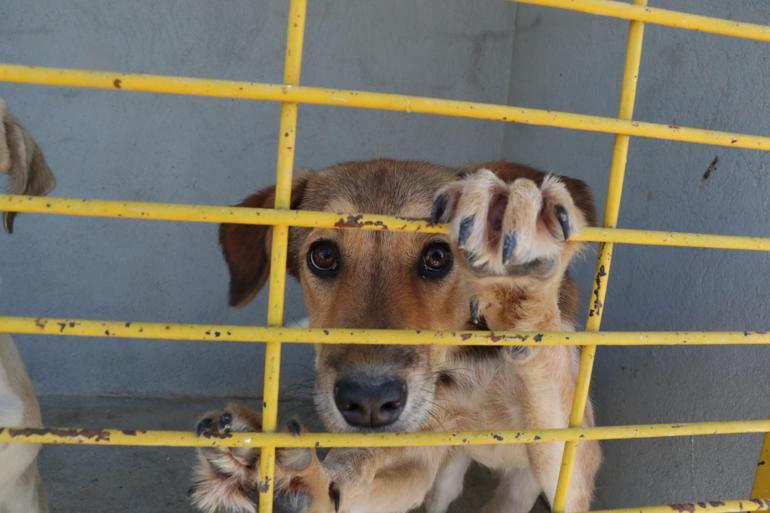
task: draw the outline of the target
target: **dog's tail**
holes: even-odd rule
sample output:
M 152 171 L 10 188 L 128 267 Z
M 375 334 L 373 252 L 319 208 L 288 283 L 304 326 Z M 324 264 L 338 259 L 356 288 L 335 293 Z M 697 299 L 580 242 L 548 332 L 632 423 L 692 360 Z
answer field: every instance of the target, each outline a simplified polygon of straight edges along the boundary
M 10 112 L 4 100 L 0 99 L 0 173 L 9 175 L 9 179 L 6 189 L 9 194 L 40 195 L 47 195 L 55 187 L 55 178 L 47 164 L 42 152 L 30 134 Z M 3 227 L 8 234 L 13 232 L 15 212 L 3 212 Z

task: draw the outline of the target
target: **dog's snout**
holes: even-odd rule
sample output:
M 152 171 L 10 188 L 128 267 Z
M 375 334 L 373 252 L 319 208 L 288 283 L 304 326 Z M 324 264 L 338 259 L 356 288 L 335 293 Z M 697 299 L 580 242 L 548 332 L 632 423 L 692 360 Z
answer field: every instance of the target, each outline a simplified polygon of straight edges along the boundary
M 395 378 L 380 380 L 368 380 L 364 378 L 344 378 L 336 382 L 334 389 L 334 399 L 337 407 L 347 423 L 352 426 L 374 428 L 387 426 L 394 423 L 398 419 L 404 408 L 407 398 L 407 385 L 403 380 Z

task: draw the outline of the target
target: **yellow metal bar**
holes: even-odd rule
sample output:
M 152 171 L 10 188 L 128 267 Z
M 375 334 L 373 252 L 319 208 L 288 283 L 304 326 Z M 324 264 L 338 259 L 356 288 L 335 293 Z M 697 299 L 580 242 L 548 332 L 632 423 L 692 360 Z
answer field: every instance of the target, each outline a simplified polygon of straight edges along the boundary
M 279 130 L 275 198 L 275 209 L 289 209 L 291 202 L 291 191 L 297 127 L 297 103 L 286 101 L 282 105 Z M 272 238 L 267 322 L 270 327 L 279 327 L 283 325 L 288 241 L 288 225 L 278 225 L 273 227 Z M 266 338 L 264 376 L 262 421 L 263 431 L 267 433 L 274 432 L 277 426 L 280 380 L 281 338 Z M 297 86 L 300 80 L 307 0 L 291 0 L 289 4 L 287 37 L 284 72 L 284 83 L 286 87 Z M 272 513 L 274 494 L 275 446 L 262 446 L 260 465 L 262 484 L 259 489 L 259 512 Z
M 431 225 L 428 219 L 406 218 L 388 215 L 246 208 L 198 205 L 87 199 L 55 198 L 0 194 L 0 211 L 79 216 L 91 216 L 149 220 L 267 225 L 283 225 L 316 228 L 333 228 L 433 233 L 446 233 L 446 225 Z M 701 234 L 692 233 L 593 227 L 587 228 L 570 240 L 646 245 L 770 251 L 770 237 L 759 237 Z
M 627 47 L 618 113 L 618 119 L 632 120 L 633 115 L 641 58 L 644 29 L 644 23 L 637 21 L 631 21 L 629 28 Z M 625 133 L 616 136 L 613 152 L 604 215 L 604 227 L 615 228 L 618 220 L 630 138 Z M 601 244 L 595 272 L 594 288 L 589 303 L 589 313 L 586 327 L 586 331 L 599 332 L 613 251 L 613 243 L 607 242 Z M 587 345 L 582 349 L 572 406 L 568 426 L 575 427 L 583 425 L 597 345 Z M 564 513 L 568 498 L 570 485 L 577 452 L 577 441 L 565 442 L 558 483 L 552 508 L 555 513 Z M 648 0 L 632 0 L 637 7 L 646 7 Z
M 85 320 L 81 319 L 0 316 L 0 333 L 72 336 L 108 338 L 154 339 L 186 341 L 241 342 L 258 342 L 268 340 L 280 340 L 287 343 L 328 344 L 383 344 L 406 345 L 481 346 L 587 346 L 712 345 L 770 345 L 770 331 L 734 331 L 714 332 L 692 331 L 660 332 L 650 331 L 580 332 L 458 331 L 299 328 L 138 322 Z
M 770 433 L 765 435 L 765 436 L 763 445 L 757 465 L 757 468 L 751 494 L 752 498 L 770 498 Z
M 761 25 L 698 15 L 683 12 L 626 3 L 609 0 L 514 0 L 521 3 L 572 10 L 591 14 L 638 21 L 672 27 L 739 38 L 770 42 L 770 27 Z
M 736 500 L 715 501 L 673 504 L 654 506 L 601 510 L 594 510 L 589 513 L 726 513 L 760 511 L 766 511 L 770 510 L 770 499 L 740 499 Z
M 511 106 L 380 93 L 298 86 L 194 78 L 36 67 L 10 64 L 0 64 L 0 81 L 57 86 L 78 87 L 243 99 L 275 101 L 385 110 L 502 121 L 588 131 L 748 149 L 770 151 L 770 137 L 707 130 L 662 124 Z
M 583 440 L 611 440 L 710 435 L 720 435 L 770 432 L 770 419 L 713 422 L 612 426 L 585 428 L 535 429 L 525 430 L 503 430 L 476 432 L 419 432 L 399 433 L 383 432 L 361 433 L 307 433 L 297 436 L 286 433 L 233 433 L 220 437 L 197 437 L 193 432 L 167 431 L 66 428 L 14 428 L 0 427 L 0 443 L 112 445 L 186 447 L 282 447 L 288 448 L 307 447 L 394 447 L 419 446 L 504 445 Z
M 358 228 L 368 230 L 386 230 L 433 233 L 446 233 L 446 228 L 442 225 L 431 225 L 428 219 L 418 219 L 384 215 L 306 211 L 279 209 L 268 209 L 190 204 L 176 204 L 153 202 L 137 202 L 110 200 L 44 197 L 0 194 L 0 210 L 27 213 L 37 213 L 79 216 L 90 216 L 153 220 L 266 225 L 282 225 L 308 227 L 345 228 Z

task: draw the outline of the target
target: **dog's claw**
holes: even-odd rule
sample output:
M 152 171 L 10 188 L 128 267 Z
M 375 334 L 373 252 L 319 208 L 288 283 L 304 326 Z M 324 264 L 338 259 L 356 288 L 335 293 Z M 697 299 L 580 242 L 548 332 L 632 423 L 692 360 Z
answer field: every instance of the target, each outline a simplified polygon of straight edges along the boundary
M 431 213 L 431 224 L 435 225 L 440 223 L 443 219 L 446 209 L 448 202 L 448 196 L 446 192 L 437 196 L 434 201 L 432 206 Z
M 512 360 L 520 360 L 526 357 L 529 353 L 529 347 L 525 346 L 507 346 L 505 349 L 509 358 Z
M 224 412 L 220 417 L 218 423 L 219 428 L 222 432 L 227 433 L 230 431 L 232 422 L 232 414 L 228 412 Z
M 466 243 L 473 229 L 474 223 L 474 216 L 468 216 L 461 221 L 459 229 L 458 240 L 457 244 L 461 248 Z
M 14 221 L 17 215 L 17 212 L 3 212 L 3 226 L 7 234 L 12 234 L 14 229 Z
M 569 217 L 566 210 L 564 206 L 560 205 L 555 205 L 555 211 L 556 217 L 560 224 L 562 229 L 564 240 L 568 239 L 571 233 L 569 221 Z
M 329 487 L 329 496 L 333 503 L 335 508 L 335 512 L 339 512 L 340 504 L 340 493 L 339 489 L 333 481 Z
M 470 304 L 470 308 L 471 320 L 473 324 L 478 325 L 480 324 L 479 310 L 479 306 L 478 299 L 472 298 Z
M 287 428 L 290 433 L 294 436 L 296 437 L 300 435 L 301 431 L 301 426 L 298 421 L 294 420 L 296 419 L 291 419 L 287 424 Z
M 510 232 L 505 235 L 503 244 L 502 257 L 502 261 L 505 265 L 511 258 L 516 247 L 517 243 L 517 236 L 515 232 Z
M 205 432 L 210 432 L 214 424 L 211 418 L 207 418 L 201 419 L 196 426 L 196 436 L 199 437 Z

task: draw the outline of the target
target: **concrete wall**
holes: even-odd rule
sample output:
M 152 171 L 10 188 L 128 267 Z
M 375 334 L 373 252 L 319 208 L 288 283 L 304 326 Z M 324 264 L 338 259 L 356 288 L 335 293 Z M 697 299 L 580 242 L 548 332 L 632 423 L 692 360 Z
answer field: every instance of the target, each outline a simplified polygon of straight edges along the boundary
M 616 114 L 627 23 L 504 2 L 318 0 L 310 2 L 303 83 L 503 103 L 611 116 Z M 226 204 L 273 180 L 279 107 L 274 104 L 0 84 L 0 93 L 40 141 L 59 180 L 56 196 Z M 226 309 L 226 271 L 216 246 L 214 226 L 25 215 L 19 218 L 17 235 L 0 238 L 0 311 L 7 314 L 211 323 L 264 323 L 266 293 L 242 312 Z M 285 1 L 232 1 L 226 5 L 204 1 L 156 3 L 6 0 L 0 7 L 0 60 L 7 62 L 280 82 L 286 15 Z M 341 160 L 387 156 L 421 158 L 451 164 L 503 157 L 583 178 L 594 188 L 599 204 L 604 200 L 613 137 L 568 131 L 425 116 L 301 106 L 296 165 L 316 168 Z M 604 329 L 759 329 L 770 325 L 770 256 L 758 253 L 620 246 L 612 269 Z M 770 354 L 766 348 L 600 349 L 596 366 L 594 394 L 602 424 L 761 418 L 770 413 Z M 39 391 L 44 394 L 193 395 L 249 396 L 262 389 L 260 346 L 28 337 L 17 337 Z M 770 236 L 770 154 L 636 139 L 632 141 L 620 225 L 626 227 Z M 770 135 L 770 56 L 766 45 L 649 26 L 646 34 L 636 117 L 642 120 Z M 755 436 L 607 443 L 598 506 L 615 506 L 746 495 L 759 447 Z M 655 5 L 769 24 L 767 1 L 661 0 Z M 305 347 L 287 347 L 282 380 L 288 393 L 300 394 L 311 377 L 311 361 Z M 574 269 L 584 297 L 588 297 L 595 254 L 590 254 Z M 293 284 L 288 293 L 288 319 L 302 316 L 301 297 Z M 707 180 L 703 175 L 715 156 L 720 162 Z
M 0 94 L 38 139 L 59 181 L 56 196 L 216 204 L 232 204 L 257 188 L 273 183 L 279 118 L 279 104 L 105 91 L 76 90 L 0 84 Z M 21 215 L 14 237 L 0 237 L 1 311 L 6 314 L 210 323 L 265 324 L 266 293 L 242 312 L 226 308 L 227 273 L 216 242 L 215 225 L 130 221 Z M 282 0 L 215 2 L 30 1 L 10 0 L 0 4 L 0 61 L 31 64 L 276 82 L 281 82 L 288 3 Z M 492 1 L 482 10 L 463 0 L 366 2 L 332 0 L 310 2 L 302 82 L 310 85 L 353 88 L 500 103 L 506 100 L 513 35 L 513 4 Z M 262 386 L 261 345 L 224 345 L 147 341 L 113 341 L 70 338 L 17 337 L 40 393 L 253 396 Z M 302 106 L 300 110 L 296 166 L 320 168 L 344 160 L 392 156 L 458 164 L 497 157 L 502 140 L 502 124 L 395 113 Z M 310 380 L 312 364 L 308 347 L 286 347 L 284 385 Z M 302 299 L 293 283 L 287 298 L 287 319 L 302 318 Z
M 770 254 L 748 252 L 623 246 L 616 249 L 610 278 L 603 328 L 610 330 L 728 330 L 761 329 L 770 327 Z M 593 392 L 600 424 L 613 424 L 766 418 L 770 411 L 770 349 L 765 347 L 659 348 L 600 348 L 597 358 Z M 634 138 L 631 145 L 619 223 L 621 227 L 770 237 L 770 154 Z M 635 119 L 755 134 L 770 135 L 770 53 L 767 45 L 652 26 L 646 28 Z M 518 6 L 509 104 L 610 116 L 617 113 L 628 23 L 555 10 Z M 606 462 L 599 482 L 598 507 L 614 507 L 708 498 L 747 497 L 761 442 L 756 435 L 605 443 Z M 502 156 L 585 179 L 594 189 L 600 205 L 604 200 L 614 137 L 524 126 L 507 126 Z M 657 6 L 770 25 L 770 7 L 766 1 L 675 0 L 650 2 Z M 584 298 L 589 296 L 595 251 L 575 268 Z M 716 156 L 719 163 L 707 179 L 703 175 Z

